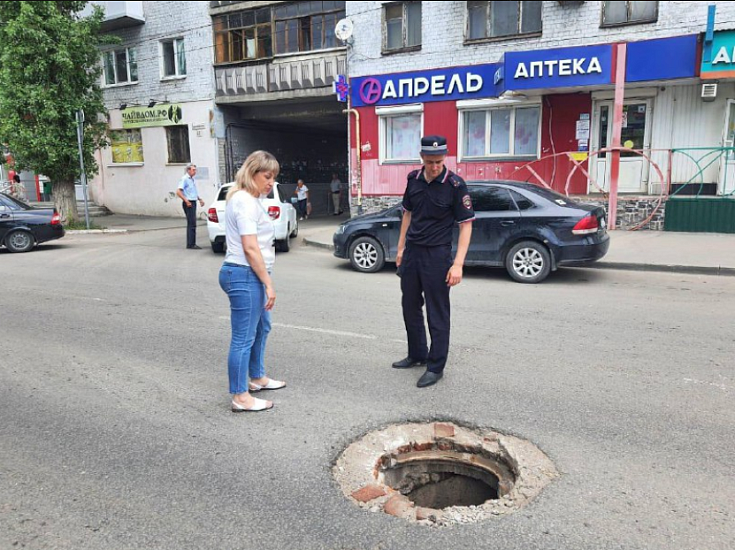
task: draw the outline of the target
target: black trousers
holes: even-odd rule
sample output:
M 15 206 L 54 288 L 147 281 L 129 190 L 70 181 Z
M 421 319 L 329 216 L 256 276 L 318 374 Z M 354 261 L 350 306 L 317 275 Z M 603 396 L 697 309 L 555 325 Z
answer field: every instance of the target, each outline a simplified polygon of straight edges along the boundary
M 450 324 L 450 304 L 449 295 L 450 289 L 447 285 L 446 278 L 453 261 L 451 254 L 451 245 L 431 247 L 418 246 L 408 243 L 406 247 L 400 268 L 403 316 L 408 338 L 408 355 L 415 360 L 427 360 L 427 369 L 432 372 L 442 372 L 446 364 L 449 348 Z M 427 349 L 426 331 L 422 309 L 425 303 L 432 348 Z
M 187 221 L 187 248 L 190 248 L 196 245 L 197 213 L 197 201 L 191 201 L 191 206 L 187 207 L 185 202 L 182 202 L 183 209 L 185 213 Z

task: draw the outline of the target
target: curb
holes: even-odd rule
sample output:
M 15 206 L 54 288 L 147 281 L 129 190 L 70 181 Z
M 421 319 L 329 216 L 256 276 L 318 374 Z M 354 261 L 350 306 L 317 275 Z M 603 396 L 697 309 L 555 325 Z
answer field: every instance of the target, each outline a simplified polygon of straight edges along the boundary
M 334 249 L 334 245 L 310 240 L 304 237 L 303 242 L 306 246 L 310 246 L 321 249 L 333 251 Z
M 78 235 L 101 234 L 115 234 L 128 233 L 128 230 L 124 230 L 120 229 L 117 230 L 113 229 L 105 229 L 103 230 L 66 230 L 65 233 L 67 235 Z
M 581 266 L 584 268 L 634 271 L 672 273 L 703 275 L 730 276 L 735 276 L 735 269 L 718 266 L 711 267 L 664 264 L 640 264 L 624 262 L 597 262 L 586 266 Z
M 705 275 L 726 276 L 735 277 L 735 268 L 730 268 L 719 266 L 708 267 L 702 266 L 671 265 L 661 264 L 642 264 L 627 262 L 597 262 L 584 266 L 575 266 L 574 268 L 590 269 L 650 272 L 673 273 L 700 275 Z M 333 251 L 335 247 L 331 244 L 314 241 L 305 238 L 302 242 L 306 245 L 321 249 Z

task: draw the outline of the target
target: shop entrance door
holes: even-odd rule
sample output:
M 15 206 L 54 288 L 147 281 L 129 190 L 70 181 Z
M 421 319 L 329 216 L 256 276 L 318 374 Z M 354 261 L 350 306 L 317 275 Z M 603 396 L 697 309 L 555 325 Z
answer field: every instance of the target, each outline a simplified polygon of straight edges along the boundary
M 728 195 L 735 192 L 735 151 L 725 151 L 721 157 L 719 191 L 719 195 Z M 723 145 L 725 147 L 735 147 L 735 100 L 728 100 L 725 122 Z
M 651 120 L 651 100 L 632 100 L 624 104 L 623 111 L 623 125 L 620 144 L 630 149 L 641 150 L 650 148 Z M 638 154 L 622 152 L 621 157 L 618 189 L 619 193 L 647 193 L 648 186 L 650 163 Z M 613 103 L 609 101 L 595 103 L 594 108 L 592 144 L 593 151 L 607 148 L 612 144 L 613 121 Z M 592 158 L 592 174 L 596 179 L 596 183 L 606 191 L 610 190 L 611 154 L 602 153 Z M 594 186 L 590 185 L 590 192 L 598 191 Z

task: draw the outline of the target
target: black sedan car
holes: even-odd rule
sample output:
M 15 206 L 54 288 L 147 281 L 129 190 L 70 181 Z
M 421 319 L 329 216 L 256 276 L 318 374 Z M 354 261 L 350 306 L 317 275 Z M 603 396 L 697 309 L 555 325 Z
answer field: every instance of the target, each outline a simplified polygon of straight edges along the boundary
M 0 245 L 4 245 L 10 252 L 26 252 L 32 249 L 36 244 L 64 237 L 65 231 L 60 221 L 60 216 L 54 208 L 35 208 L 4 193 L 0 193 Z
M 579 203 L 550 190 L 532 184 L 506 181 L 467 182 L 476 215 L 465 265 L 505 267 L 514 280 L 524 283 L 539 283 L 560 266 L 582 266 L 602 258 L 609 249 L 606 215 L 604 208 Z M 348 220 L 339 226 L 333 238 L 335 256 L 348 259 L 356 270 L 363 272 L 375 272 L 383 268 L 386 262 L 395 262 L 403 209 L 399 204 L 378 213 L 365 215 Z M 455 229 L 454 247 L 457 242 Z

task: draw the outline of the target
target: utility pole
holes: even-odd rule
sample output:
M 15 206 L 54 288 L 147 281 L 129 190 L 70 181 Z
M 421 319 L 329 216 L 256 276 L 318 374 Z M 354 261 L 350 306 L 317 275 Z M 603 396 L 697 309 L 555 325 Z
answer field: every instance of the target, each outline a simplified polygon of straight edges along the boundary
M 84 203 L 86 228 L 90 230 L 89 211 L 88 205 L 87 184 L 83 155 L 83 133 L 84 113 L 81 109 L 76 112 L 77 130 L 79 157 L 81 172 L 81 178 L 83 190 Z

